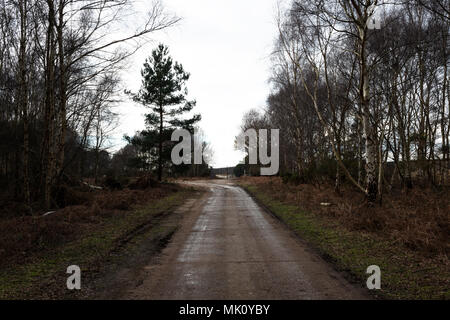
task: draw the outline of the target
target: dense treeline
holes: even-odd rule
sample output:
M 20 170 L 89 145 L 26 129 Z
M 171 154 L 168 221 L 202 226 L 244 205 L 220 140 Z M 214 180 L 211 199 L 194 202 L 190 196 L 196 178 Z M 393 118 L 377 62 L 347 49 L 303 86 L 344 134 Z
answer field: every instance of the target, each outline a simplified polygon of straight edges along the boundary
M 58 189 L 65 180 L 86 175 L 97 178 L 101 170 L 105 171 L 105 162 L 109 163 L 108 168 L 121 165 L 121 157 L 130 152 L 130 148 L 123 150 L 113 162 L 104 150 L 108 135 L 115 126 L 115 115 L 112 108 L 117 102 L 116 94 L 120 83 L 119 74 L 125 60 L 143 44 L 151 33 L 168 27 L 177 22 L 177 18 L 167 15 L 159 3 L 145 4 L 150 11 L 143 20 L 136 16 L 135 23 L 136 28 L 128 28 L 124 32 L 122 17 L 134 9 L 132 0 L 103 0 L 95 1 L 73 0 L 0 0 L 0 9 L 0 169 L 1 197 L 11 197 L 26 204 L 28 214 L 32 212 L 32 208 L 49 208 L 58 206 L 55 199 Z
M 420 1 L 397 1 L 388 4 L 377 0 L 313 0 L 309 1 L 292 1 L 290 7 L 278 14 L 278 36 L 273 57 L 272 91 L 267 101 L 267 109 L 263 115 L 253 110 L 245 116 L 242 127 L 243 132 L 249 128 L 280 128 L 280 172 L 288 180 L 294 176 L 294 180 L 306 182 L 317 181 L 325 177 L 332 178 L 338 194 L 343 178 L 364 193 L 369 202 L 373 202 L 397 184 L 410 189 L 416 184 L 438 186 L 448 184 L 450 159 L 449 136 L 450 129 L 449 116 L 449 6 L 448 0 Z M 376 28 L 375 17 L 380 21 L 380 29 Z

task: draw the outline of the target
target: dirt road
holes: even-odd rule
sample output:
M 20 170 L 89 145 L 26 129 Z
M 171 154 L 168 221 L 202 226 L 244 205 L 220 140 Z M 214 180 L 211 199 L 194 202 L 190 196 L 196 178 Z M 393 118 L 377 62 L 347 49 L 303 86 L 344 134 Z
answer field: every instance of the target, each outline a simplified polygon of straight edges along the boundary
M 366 299 L 367 295 L 362 290 L 351 285 L 338 273 L 290 232 L 285 226 L 257 205 L 245 191 L 222 180 L 200 182 L 191 182 L 209 190 L 201 199 L 188 199 L 185 205 L 179 209 L 185 216 L 183 225 L 157 259 L 144 268 L 141 275 L 143 281 L 125 291 L 122 298 L 127 299 Z

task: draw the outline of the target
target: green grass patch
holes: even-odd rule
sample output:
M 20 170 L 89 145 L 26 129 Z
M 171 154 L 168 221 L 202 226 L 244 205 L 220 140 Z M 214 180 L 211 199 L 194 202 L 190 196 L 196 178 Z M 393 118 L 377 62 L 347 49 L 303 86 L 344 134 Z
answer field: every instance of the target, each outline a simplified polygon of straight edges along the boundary
M 99 225 L 93 232 L 81 235 L 78 239 L 53 249 L 41 255 L 37 254 L 27 263 L 20 265 L 10 265 L 0 270 L 0 299 L 46 298 L 64 298 L 68 291 L 65 282 L 67 278 L 66 269 L 69 265 L 79 265 L 82 272 L 82 286 L 86 274 L 90 279 L 102 269 L 102 264 L 111 263 L 121 255 L 117 251 L 131 250 L 130 246 L 132 246 L 150 234 L 156 238 L 175 231 L 173 226 L 164 227 L 158 224 L 148 226 L 152 221 L 172 212 L 173 208 L 183 203 L 188 196 L 192 194 L 192 190 L 183 189 L 159 199 L 124 212 L 119 215 L 114 215 Z M 141 227 L 146 228 L 144 233 L 138 231 Z
M 257 201 L 268 209 L 297 234 L 319 252 L 323 257 L 334 265 L 337 270 L 345 271 L 350 278 L 365 287 L 366 281 L 369 275 L 365 273 L 369 265 L 378 265 L 381 270 L 381 290 L 375 290 L 369 291 L 376 297 L 386 299 L 450 299 L 448 281 L 450 277 L 448 268 L 444 265 L 437 263 L 424 266 L 422 257 L 415 253 L 373 234 L 351 231 L 334 222 L 309 212 L 306 212 L 297 206 L 281 202 L 277 200 L 256 185 L 241 184 Z

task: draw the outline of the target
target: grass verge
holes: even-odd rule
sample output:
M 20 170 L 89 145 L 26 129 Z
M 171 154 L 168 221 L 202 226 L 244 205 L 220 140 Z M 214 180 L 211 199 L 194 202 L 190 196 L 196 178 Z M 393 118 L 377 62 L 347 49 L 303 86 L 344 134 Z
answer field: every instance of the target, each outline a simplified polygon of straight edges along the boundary
M 124 256 L 131 255 L 146 241 L 155 251 L 173 234 L 177 227 L 176 223 L 164 223 L 174 214 L 172 209 L 184 202 L 187 197 L 193 194 L 193 189 L 181 188 L 164 195 L 159 199 L 154 199 L 149 203 L 133 206 L 130 210 L 109 217 L 102 223 L 79 236 L 75 240 L 52 248 L 42 253 L 37 253 L 27 259 L 25 263 L 17 263 L 9 264 L 0 269 L 0 299 L 75 299 L 95 296 L 93 284 L 108 271 L 113 270 L 112 266 L 120 264 Z M 67 274 L 66 270 L 69 265 L 77 265 L 81 267 L 82 281 L 82 290 L 67 290 L 66 285 Z
M 389 299 L 450 299 L 449 283 L 450 275 L 448 264 L 440 263 L 439 259 L 426 259 L 418 253 L 371 233 L 350 231 L 332 219 L 327 219 L 304 210 L 298 206 L 275 199 L 274 195 L 267 192 L 263 185 L 254 185 L 247 183 L 238 183 L 261 204 L 269 210 L 297 234 L 319 252 L 325 259 L 333 264 L 337 270 L 345 272 L 352 280 L 364 286 L 369 275 L 365 273 L 369 265 L 378 265 L 381 270 L 381 290 L 374 290 L 370 291 L 376 298 Z

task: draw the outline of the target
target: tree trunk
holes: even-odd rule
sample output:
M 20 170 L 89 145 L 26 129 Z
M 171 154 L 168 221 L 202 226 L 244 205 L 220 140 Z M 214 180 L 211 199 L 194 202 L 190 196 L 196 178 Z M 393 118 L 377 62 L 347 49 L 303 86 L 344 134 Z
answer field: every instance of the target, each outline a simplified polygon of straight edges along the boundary
M 27 0 L 20 0 L 19 5 L 21 24 L 20 49 L 19 56 L 19 62 L 20 100 L 22 112 L 23 130 L 23 197 L 24 202 L 28 209 L 28 214 L 31 214 L 31 205 L 29 181 L 29 132 L 28 109 L 28 85 L 26 77 L 26 43 L 27 21 Z
M 160 107 L 160 117 L 159 144 L 158 166 L 158 180 L 161 181 L 162 181 L 162 155 L 163 145 L 162 147 L 163 141 L 163 108 L 161 104 Z
M 370 98 L 369 89 L 369 72 L 367 68 L 367 59 L 365 50 L 366 48 L 366 24 L 364 23 L 364 27 L 359 26 L 360 44 L 359 58 L 360 60 L 360 97 L 362 109 L 362 118 L 366 152 L 365 157 L 366 165 L 365 163 L 366 173 L 366 197 L 369 204 L 373 204 L 376 200 L 377 196 L 377 178 L 376 174 L 377 158 L 378 151 L 375 138 L 376 134 L 375 129 L 370 122 L 371 115 L 369 102 Z
M 336 161 L 336 170 L 335 185 L 334 190 L 337 195 L 341 195 L 340 184 L 341 186 L 340 177 L 340 167 L 338 163 Z
M 65 1 L 60 1 L 58 10 L 59 20 L 57 28 L 58 49 L 59 69 L 60 73 L 59 78 L 59 84 L 60 88 L 59 97 L 59 121 L 60 129 L 58 143 L 58 151 L 57 168 L 56 173 L 58 177 L 61 175 L 64 165 L 65 145 L 65 141 L 67 122 L 66 118 L 67 92 L 66 65 L 64 55 L 65 55 L 63 41 L 64 12 Z
M 381 133 L 380 142 L 379 140 L 378 157 L 378 196 L 380 204 L 380 206 L 382 202 L 383 188 L 383 179 L 384 175 L 383 166 L 383 148 L 382 150 L 384 135 L 385 134 Z
M 341 183 L 340 174 L 340 168 L 339 163 L 336 162 L 336 168 L 335 183 L 334 190 L 337 195 L 341 195 L 340 188 Z M 339 132 L 336 138 L 336 149 L 337 149 L 339 154 L 341 154 L 341 148 Z
M 47 2 L 49 9 L 47 36 L 46 55 L 46 86 L 45 109 L 45 130 L 43 156 L 44 160 L 44 205 L 47 210 L 51 207 L 51 191 L 55 166 L 54 145 L 54 117 L 55 97 L 54 92 L 55 76 L 54 63 L 56 52 L 54 38 L 55 16 L 54 4 L 53 0 L 47 0 Z
M 100 149 L 96 148 L 95 159 L 95 164 L 94 175 L 94 179 L 96 186 L 98 183 L 98 175 L 99 159 L 99 150 Z
M 361 144 L 362 146 L 361 138 L 360 121 L 358 117 L 357 120 L 357 127 L 358 145 L 358 181 L 357 181 L 359 185 L 362 185 L 362 157 Z

